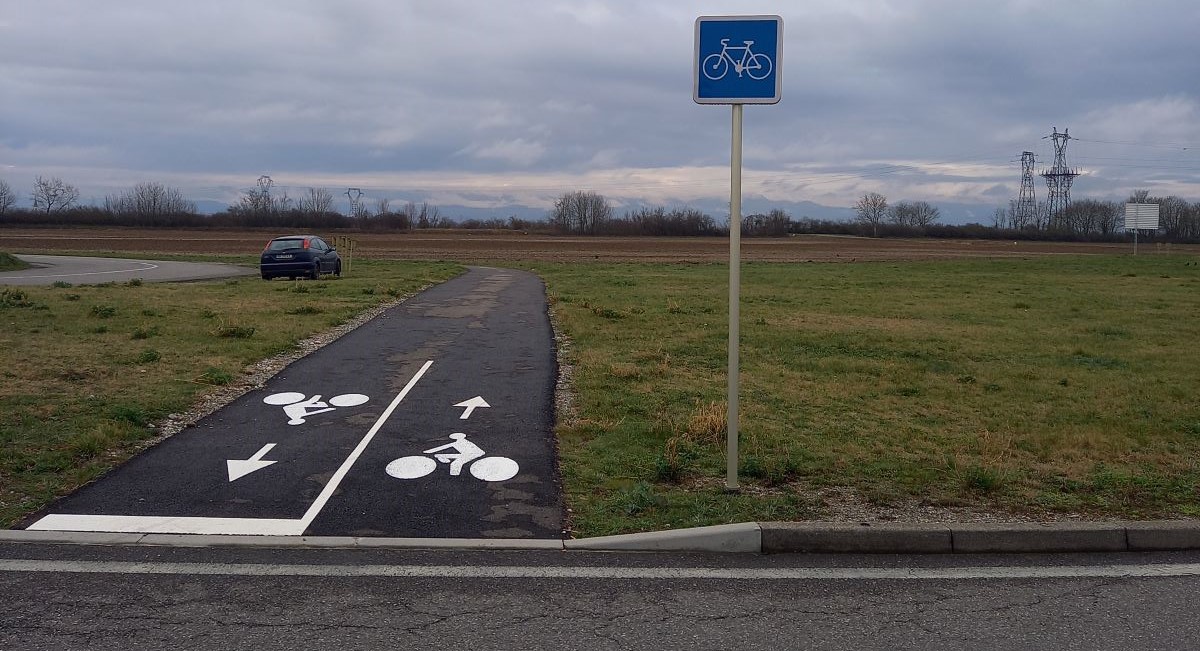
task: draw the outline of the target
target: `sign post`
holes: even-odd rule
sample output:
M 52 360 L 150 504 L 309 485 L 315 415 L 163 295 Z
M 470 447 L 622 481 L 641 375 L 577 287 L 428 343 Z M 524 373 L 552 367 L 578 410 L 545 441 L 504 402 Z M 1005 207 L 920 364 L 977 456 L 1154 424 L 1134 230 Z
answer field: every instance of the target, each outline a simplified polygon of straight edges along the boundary
M 778 16 L 703 16 L 696 19 L 693 76 L 693 100 L 699 104 L 732 104 L 731 151 L 729 313 L 727 439 L 727 466 L 726 489 L 738 489 L 740 289 L 740 249 L 743 104 L 777 104 L 781 98 L 782 18 Z

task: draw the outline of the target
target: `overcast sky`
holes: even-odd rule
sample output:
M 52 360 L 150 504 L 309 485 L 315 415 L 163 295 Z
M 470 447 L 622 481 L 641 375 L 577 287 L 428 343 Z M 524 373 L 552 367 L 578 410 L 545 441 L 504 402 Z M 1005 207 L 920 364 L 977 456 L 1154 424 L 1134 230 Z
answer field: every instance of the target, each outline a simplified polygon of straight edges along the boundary
M 1035 151 L 1041 167 L 1053 164 L 1049 131 L 1070 128 L 1069 163 L 1083 169 L 1074 197 L 1123 198 L 1136 187 L 1200 201 L 1200 7 L 1196 0 L 1084 1 L 967 0 L 686 2 L 676 0 L 356 1 L 0 0 L 0 175 L 26 199 L 34 176 L 60 176 L 94 199 L 147 180 L 180 188 L 191 198 L 231 202 L 264 173 L 295 196 L 308 186 L 328 187 L 337 196 L 353 185 L 376 197 L 488 208 L 511 204 L 545 208 L 562 192 L 590 188 L 625 206 L 640 202 L 674 205 L 728 199 L 730 108 L 692 102 L 694 20 L 698 15 L 780 14 L 784 21 L 783 100 L 775 106 L 745 107 L 745 194 L 775 201 L 847 206 L 868 190 L 899 200 L 978 204 L 986 212 L 1018 194 L 1020 151 Z

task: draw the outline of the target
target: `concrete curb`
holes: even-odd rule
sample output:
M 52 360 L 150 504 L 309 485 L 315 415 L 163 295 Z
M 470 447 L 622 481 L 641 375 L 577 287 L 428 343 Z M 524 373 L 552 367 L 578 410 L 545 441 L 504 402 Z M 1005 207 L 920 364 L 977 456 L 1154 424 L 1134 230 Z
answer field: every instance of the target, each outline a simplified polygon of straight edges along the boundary
M 916 524 L 866 523 L 858 525 L 829 523 L 762 523 L 763 553 L 1013 553 L 1171 551 L 1200 549 L 1200 521 L 1145 521 L 1138 522 L 978 523 Z
M 690 551 L 759 553 L 762 549 L 761 526 L 757 523 L 734 524 L 609 536 L 563 541 L 563 547 L 567 550 L 615 551 L 662 551 L 681 552 Z
M 784 522 L 745 523 L 569 540 L 547 539 L 469 539 L 196 535 L 0 530 L 0 543 L 205 547 L 507 550 L 769 553 L 883 554 L 1122 552 L 1200 550 L 1200 521 L 1148 521 L 1144 522 L 956 523 L 941 524 Z

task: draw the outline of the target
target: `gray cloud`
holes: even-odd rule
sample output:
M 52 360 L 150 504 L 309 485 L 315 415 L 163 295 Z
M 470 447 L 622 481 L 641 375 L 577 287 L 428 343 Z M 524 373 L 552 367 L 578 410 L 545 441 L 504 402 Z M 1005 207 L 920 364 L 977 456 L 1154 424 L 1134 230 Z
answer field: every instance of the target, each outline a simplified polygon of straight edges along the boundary
M 690 94 L 694 8 L 663 0 L 553 3 L 403 2 L 122 2 L 44 1 L 8 4 L 0 17 L 0 175 L 20 188 L 38 174 L 60 174 L 94 197 L 143 180 L 166 180 L 197 196 L 230 198 L 264 172 L 283 186 L 352 185 L 395 196 L 453 198 L 475 206 L 521 204 L 539 207 L 563 191 L 589 186 L 617 198 L 677 202 L 719 200 L 727 190 L 729 109 L 694 105 Z M 893 198 L 995 205 L 1017 191 L 1019 151 L 1032 149 L 1049 164 L 1049 127 L 1072 128 L 1071 161 L 1087 170 L 1075 195 L 1118 196 L 1138 186 L 1200 198 L 1200 66 L 1192 36 L 1200 11 L 1193 2 L 974 3 L 845 1 L 778 6 L 785 21 L 784 100 L 780 105 L 746 110 L 746 189 L 771 200 L 848 206 L 863 191 L 881 191 Z M 756 13 L 760 7 L 736 1 L 720 8 L 729 13 Z

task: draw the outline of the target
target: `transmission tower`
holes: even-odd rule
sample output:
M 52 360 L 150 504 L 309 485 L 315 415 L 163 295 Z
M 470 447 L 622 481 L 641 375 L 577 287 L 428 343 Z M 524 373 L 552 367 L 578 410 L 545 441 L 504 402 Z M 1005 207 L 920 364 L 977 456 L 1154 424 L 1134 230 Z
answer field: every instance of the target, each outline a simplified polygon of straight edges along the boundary
M 1015 208 L 1014 215 L 1015 227 L 1020 228 L 1028 227 L 1036 223 L 1036 200 L 1033 173 L 1035 162 L 1035 152 L 1023 151 L 1021 155 L 1021 163 L 1022 173 L 1020 193 Z
M 1052 229 L 1060 227 L 1064 212 L 1070 204 L 1070 191 L 1074 178 L 1079 175 L 1079 171 L 1068 167 L 1066 163 L 1066 148 L 1070 138 L 1069 129 L 1065 129 L 1063 133 L 1059 133 L 1055 126 L 1051 135 L 1042 139 L 1052 139 L 1055 150 L 1055 158 L 1053 167 L 1040 173 L 1045 178 L 1048 189 L 1048 227 Z
M 363 192 L 358 188 L 348 188 L 345 194 L 346 194 L 350 201 L 351 209 L 351 217 L 356 218 L 360 217 L 362 212 L 361 199 Z

